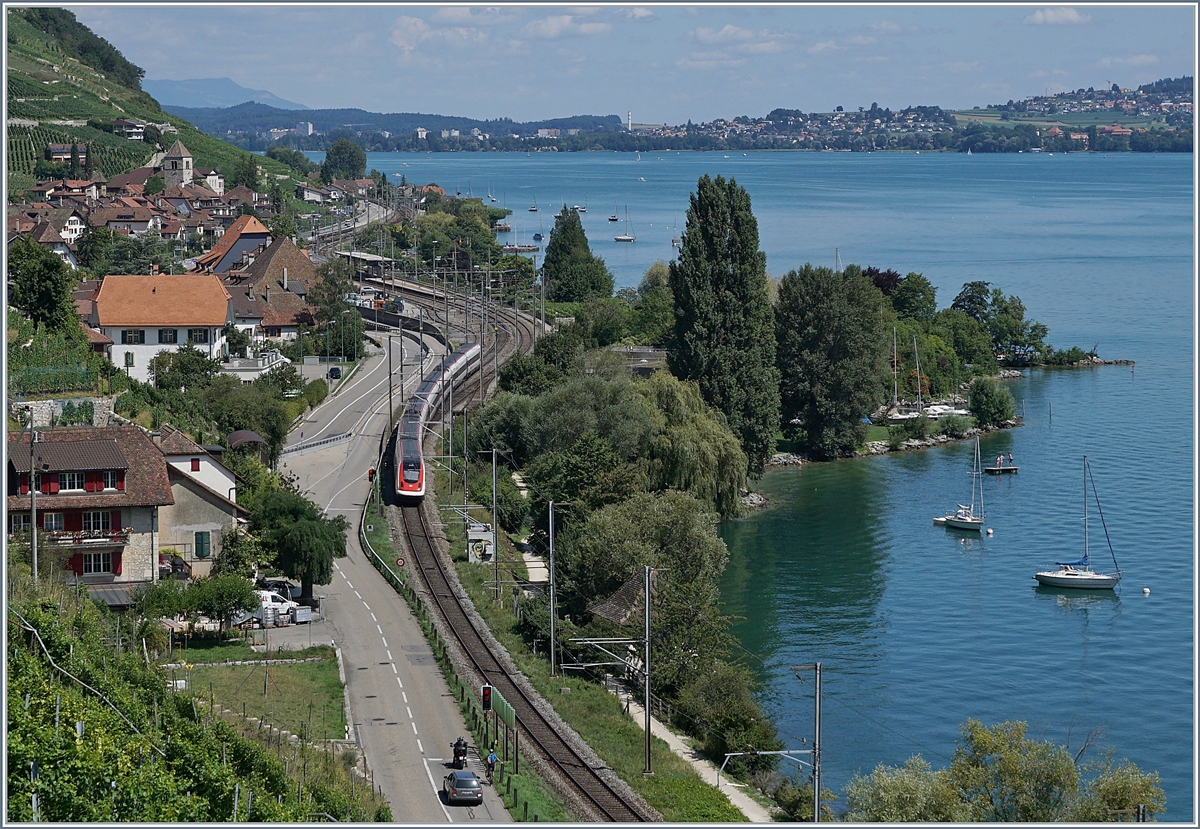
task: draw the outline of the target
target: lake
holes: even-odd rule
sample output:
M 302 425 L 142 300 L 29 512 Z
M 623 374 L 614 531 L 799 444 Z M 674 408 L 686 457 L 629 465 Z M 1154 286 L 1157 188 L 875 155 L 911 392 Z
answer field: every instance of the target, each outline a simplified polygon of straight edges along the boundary
M 594 252 L 606 259 L 619 287 L 636 285 L 653 261 L 672 259 L 671 237 L 684 226 L 689 197 L 700 174 L 733 176 L 750 194 L 770 272 L 777 276 L 806 263 L 833 266 L 837 249 L 843 262 L 924 274 L 938 289 L 939 308 L 949 305 L 965 281 L 986 280 L 1023 300 L 1030 317 L 1048 325 L 1054 346 L 1097 347 L 1102 358 L 1135 360 L 1136 365 L 1035 371 L 1008 383 L 1026 425 L 982 439 L 983 458 L 1012 453 L 1021 473 L 984 480 L 990 538 L 971 538 L 931 523 L 970 494 L 971 443 L 769 472 L 759 484 L 770 507 L 721 528 L 732 555 L 722 586 L 727 613 L 745 618 L 734 629 L 762 680 L 764 702 L 790 749 L 812 735 L 812 682 L 799 683 L 788 666 L 823 662 L 823 783 L 839 793 L 851 775 L 919 753 L 935 767 L 947 764 L 964 719 L 1028 721 L 1030 735 L 1078 747 L 1092 729 L 1103 728 L 1102 744 L 1162 777 L 1171 821 L 1194 821 L 1194 579 L 1193 157 L 1189 155 L 794 153 L 649 153 L 640 154 L 368 154 L 368 168 L 487 198 L 513 209 L 514 241 L 549 232 L 561 204 L 588 206 L 583 223 Z M 1116 593 L 1072 593 L 1036 588 L 1032 573 L 1082 553 L 1082 456 L 1090 458 L 1107 529 L 1125 578 Z M 1098 565 L 1112 562 L 1094 510 L 1090 546 Z M 617 243 L 627 211 L 636 243 Z

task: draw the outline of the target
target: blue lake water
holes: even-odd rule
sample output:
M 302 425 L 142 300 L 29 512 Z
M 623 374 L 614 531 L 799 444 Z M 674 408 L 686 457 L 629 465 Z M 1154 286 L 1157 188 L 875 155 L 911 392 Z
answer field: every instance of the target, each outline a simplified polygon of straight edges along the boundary
M 689 196 L 701 174 L 732 176 L 750 192 L 769 272 L 777 276 L 806 262 L 833 266 L 836 247 L 843 262 L 921 272 L 939 289 L 939 307 L 947 306 L 966 281 L 985 280 L 1023 299 L 1029 316 L 1048 325 L 1054 346 L 1098 346 L 1102 358 L 1136 360 L 1129 366 L 1037 371 L 1009 384 L 1027 425 L 982 439 L 983 457 L 1012 452 L 1021 473 L 984 480 L 990 538 L 969 539 L 930 522 L 970 495 L 972 447 L 967 444 L 769 472 L 759 485 L 772 504 L 752 517 L 721 527 L 732 556 L 722 587 L 728 613 L 745 618 L 734 628 L 763 682 L 763 701 L 792 749 L 812 733 L 812 684 L 799 684 L 789 665 L 824 663 L 823 782 L 839 793 L 850 776 L 921 753 L 934 767 L 947 763 L 964 719 L 1028 721 L 1031 734 L 1078 747 L 1092 728 L 1104 728 L 1103 744 L 1162 777 L 1171 821 L 1194 821 L 1194 264 L 1193 158 L 1189 155 L 1015 155 L 719 153 L 476 154 L 454 154 L 368 154 L 368 167 L 479 196 L 490 193 L 512 210 L 513 237 L 526 243 L 538 229 L 548 233 L 561 203 L 587 205 L 584 225 L 594 251 L 606 259 L 619 287 L 635 285 L 654 260 L 674 257 L 670 239 L 684 224 Z M 1075 595 L 1035 588 L 1032 573 L 1082 553 L 1082 457 L 1092 464 L 1109 534 L 1126 577 L 1115 594 Z M 1102 565 L 1109 552 L 1093 512 L 1092 553 Z M 627 208 L 636 243 L 617 244 Z

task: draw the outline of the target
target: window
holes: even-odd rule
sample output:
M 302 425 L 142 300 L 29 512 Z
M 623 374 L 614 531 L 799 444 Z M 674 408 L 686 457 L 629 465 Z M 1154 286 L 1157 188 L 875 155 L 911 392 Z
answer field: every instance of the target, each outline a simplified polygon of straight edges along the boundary
M 28 533 L 30 529 L 30 518 L 29 514 L 9 514 L 9 532 L 12 534 Z
M 195 556 L 198 558 L 207 558 L 210 554 L 211 550 L 210 543 L 210 531 L 204 531 L 202 532 L 195 532 Z
M 111 512 L 107 511 L 83 512 L 83 530 L 94 532 L 111 530 Z
M 196 328 L 194 329 L 189 329 L 188 335 L 190 343 L 197 344 L 207 344 L 209 341 L 209 331 L 205 328 Z
M 278 327 L 268 327 L 266 330 L 266 336 L 270 338 L 277 338 L 281 337 L 281 329 Z
M 171 328 L 159 329 L 158 334 L 158 340 L 160 344 L 172 344 L 177 343 L 177 329 Z
M 144 344 L 145 340 L 145 334 L 144 330 L 138 329 L 127 329 L 121 331 L 121 343 L 126 345 L 137 344 Z
M 193 472 L 200 472 L 200 458 L 190 458 L 191 470 Z
M 58 474 L 59 490 L 84 490 L 84 473 L 80 472 L 63 472 Z
M 43 529 L 48 532 L 58 532 L 62 531 L 64 526 L 63 519 L 63 514 L 58 512 L 49 512 L 43 514 Z
M 101 473 L 103 486 L 104 489 L 116 489 L 118 475 L 116 470 L 106 470 Z
M 134 354 L 131 352 L 124 352 L 124 365 L 127 367 L 132 367 L 134 364 Z
M 107 574 L 112 572 L 112 556 L 111 552 L 82 553 L 83 561 L 83 572 L 85 575 L 94 574 Z

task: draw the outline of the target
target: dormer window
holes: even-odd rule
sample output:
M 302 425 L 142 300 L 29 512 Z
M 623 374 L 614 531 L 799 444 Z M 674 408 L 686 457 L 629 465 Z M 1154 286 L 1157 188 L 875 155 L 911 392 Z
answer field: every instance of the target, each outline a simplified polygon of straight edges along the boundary
M 118 485 L 118 473 L 114 470 L 106 470 L 101 473 L 103 488 L 104 490 L 112 489 L 116 489 Z
M 81 472 L 60 472 L 58 475 L 59 491 L 84 490 L 84 474 Z

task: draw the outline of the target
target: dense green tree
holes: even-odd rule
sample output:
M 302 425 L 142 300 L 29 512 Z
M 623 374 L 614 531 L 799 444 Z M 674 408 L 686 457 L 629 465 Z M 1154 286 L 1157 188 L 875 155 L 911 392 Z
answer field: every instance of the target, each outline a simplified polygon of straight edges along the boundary
M 545 281 L 547 299 L 558 302 L 572 302 L 584 300 L 591 297 L 610 297 L 613 289 L 613 278 L 602 260 L 592 254 L 577 211 L 564 206 L 557 216 L 546 247 L 546 256 L 542 270 L 542 277 Z
M 977 377 L 972 382 L 970 389 L 970 410 L 979 426 L 998 426 L 1015 417 L 1015 405 L 1010 390 L 987 377 Z
M 662 416 L 662 421 L 651 441 L 646 465 L 650 488 L 657 490 L 675 489 L 689 493 L 726 518 L 738 512 L 740 491 L 745 485 L 746 459 L 738 441 L 721 416 L 704 403 L 694 383 L 681 381 L 666 372 L 657 372 L 645 381 L 634 384 L 636 392 L 646 398 Z
M 366 156 L 361 146 L 347 138 L 342 137 L 333 141 L 326 152 L 326 157 L 321 166 L 322 179 L 327 182 L 336 179 L 357 179 L 363 177 L 366 169 Z
M 238 379 L 228 375 L 218 375 L 196 397 L 203 405 L 221 433 L 226 435 L 241 428 L 254 431 L 266 440 L 269 460 L 273 462 L 277 458 L 290 426 L 290 419 L 284 402 L 271 392 L 252 385 L 242 385 Z
M 963 365 L 964 373 L 968 364 L 973 373 L 984 375 L 995 375 L 999 369 L 992 347 L 991 338 L 983 324 L 962 310 L 951 307 L 938 312 L 933 321 L 932 330 L 938 333 L 952 348 Z
M 257 534 L 264 548 L 273 558 L 274 563 L 284 574 L 301 582 L 301 600 L 311 601 L 313 584 L 325 585 L 331 583 L 333 558 L 345 557 L 345 538 L 348 524 L 344 516 L 339 515 L 332 519 L 326 518 L 315 504 L 290 489 L 264 493 L 255 499 L 250 518 L 251 531 Z
M 145 186 L 145 195 L 155 195 L 161 192 L 165 189 L 165 182 L 161 176 L 154 175 L 147 179 Z
M 255 610 L 260 604 L 252 583 L 242 575 L 231 573 L 224 574 L 214 574 L 191 583 L 185 597 L 192 608 L 208 617 L 219 621 L 219 629 L 223 630 L 233 615 L 239 611 Z
M 198 392 L 205 388 L 220 371 L 221 367 L 220 361 L 212 359 L 189 342 L 175 351 L 163 350 L 157 353 L 150 361 L 149 369 L 155 388 L 181 391 Z
M 230 355 L 238 357 L 244 357 L 251 344 L 250 332 L 239 328 L 232 324 L 228 324 L 223 329 L 223 333 L 226 339 L 228 350 Z
M 42 325 L 56 332 L 61 331 L 70 338 L 79 333 L 79 329 L 72 290 L 78 280 L 69 267 L 54 253 L 26 236 L 20 236 L 8 246 L 8 279 L 12 285 L 10 302 L 32 320 L 35 326 Z
M 1047 347 L 1044 341 L 1049 331 L 1045 325 L 1025 318 L 1026 308 L 1018 296 L 1004 294 L 998 287 L 992 291 L 988 314 L 985 323 L 992 337 L 994 349 L 1008 361 L 1030 360 L 1044 353 Z
M 221 538 L 220 554 L 215 559 L 212 570 L 213 575 L 233 574 L 246 578 L 252 578 L 259 564 L 264 558 L 262 548 L 257 539 L 237 528 L 231 528 L 224 531 Z
M 499 385 L 501 390 L 523 395 L 537 396 L 555 386 L 562 379 L 562 373 L 558 368 L 535 355 L 526 355 L 518 353 L 507 360 L 500 370 Z
M 113 232 L 105 228 L 100 228 L 87 232 L 80 239 L 80 263 L 95 277 L 102 277 L 111 274 L 124 274 L 143 275 L 150 274 L 155 266 L 163 273 L 170 273 L 174 262 L 173 252 L 161 238 L 148 235 L 127 235 Z
M 784 430 L 817 457 L 829 458 L 853 452 L 865 439 L 865 425 L 862 421 L 884 397 L 880 381 L 886 374 L 886 347 L 880 320 L 881 293 L 857 266 L 850 265 L 840 275 L 829 268 L 808 265 L 788 273 L 780 281 L 776 324 Z
M 664 348 L 669 346 L 674 328 L 674 302 L 669 280 L 669 269 L 665 261 L 659 259 L 644 273 L 643 278 L 636 290 L 636 295 L 630 298 L 633 305 L 633 312 L 629 321 L 630 332 L 637 344 L 650 345 Z
M 901 767 L 877 766 L 870 775 L 855 774 L 847 784 L 845 790 L 847 810 L 843 820 L 866 823 L 941 822 L 966 822 L 969 814 L 968 806 L 962 799 L 947 770 L 934 771 L 920 756 L 913 756 Z
M 955 298 L 950 309 L 963 312 L 978 322 L 983 323 L 987 318 L 991 302 L 990 283 L 985 281 L 973 281 L 964 284 L 961 291 Z
M 1036 741 L 1025 737 L 1027 726 L 1024 722 L 1005 722 L 989 728 L 973 718 L 960 726 L 962 738 L 949 767 L 950 777 L 969 805 L 972 820 L 1011 822 L 1049 822 L 1063 818 L 1079 783 L 1078 771 L 1070 752 L 1050 741 Z
M 252 190 L 256 188 L 258 183 L 258 173 L 256 156 L 249 154 L 243 154 L 239 153 L 224 172 L 224 176 L 227 188 L 233 188 L 239 186 L 246 186 Z
M 920 273 L 910 273 L 901 280 L 891 295 L 892 306 L 900 318 L 910 318 L 925 323 L 931 322 L 937 310 L 936 299 L 936 288 Z
M 700 177 L 696 192 L 691 195 L 679 255 L 669 266 L 669 280 L 675 306 L 674 347 L 669 359 L 671 372 L 681 379 L 696 381 L 707 404 L 721 412 L 740 439 L 752 475 L 760 474 L 774 448 L 774 437 L 779 421 L 779 375 L 775 362 L 775 334 L 772 309 L 768 297 L 765 255 L 759 249 L 758 232 L 748 193 L 732 179 Z
M 112 230 L 106 227 L 96 228 L 89 226 L 84 231 L 77 241 L 77 256 L 80 266 L 94 275 L 98 275 L 102 272 L 107 273 L 103 263 L 107 262 L 114 235 Z

